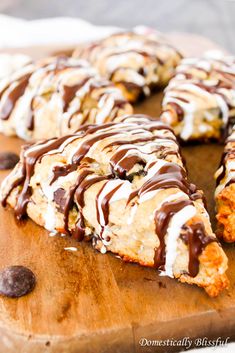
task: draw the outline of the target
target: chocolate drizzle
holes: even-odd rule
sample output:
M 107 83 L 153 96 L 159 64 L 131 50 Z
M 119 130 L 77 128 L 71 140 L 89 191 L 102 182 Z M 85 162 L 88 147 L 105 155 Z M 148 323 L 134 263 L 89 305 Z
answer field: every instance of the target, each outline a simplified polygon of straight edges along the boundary
M 0 119 L 3 120 L 8 120 L 14 108 L 16 103 L 18 100 L 24 93 L 29 81 L 31 74 L 27 74 L 20 79 L 14 88 L 10 90 L 5 99 L 5 101 L 0 111 Z M 4 92 L 0 92 L 0 96 L 1 98 L 3 94 L 6 90 L 5 88 Z M 9 87 L 10 86 L 6 87 L 9 88 Z
M 122 149 L 114 154 L 110 160 L 111 167 L 114 174 L 117 174 L 120 179 L 124 179 L 128 176 L 126 175 L 137 163 L 141 164 L 145 164 L 144 160 L 139 156 L 137 155 L 132 155 L 128 156 L 129 147 Z
M 24 96 L 27 97 L 22 103 L 27 114 L 24 114 L 22 123 L 27 130 L 30 138 L 34 139 L 33 131 L 35 128 L 35 117 L 37 118 L 37 111 L 40 106 L 47 107 L 51 101 L 61 101 L 61 119 L 57 118 L 58 109 L 55 109 L 55 114 L 54 116 L 51 107 L 48 108 L 50 113 L 50 120 L 54 120 L 56 124 L 56 131 L 51 131 L 50 136 L 54 137 L 57 133 L 60 136 L 64 134 L 63 129 L 67 130 L 63 121 L 66 120 L 67 128 L 72 129 L 72 121 L 75 121 L 75 129 L 79 123 L 81 125 L 86 123 L 90 120 L 95 122 L 101 113 L 103 121 L 111 121 L 121 114 L 131 112 L 132 108 L 122 94 L 120 90 L 115 87 L 112 82 L 100 76 L 85 61 L 77 60 L 68 57 L 60 56 L 61 57 L 47 59 L 44 61 L 31 64 L 28 68 L 29 73 L 14 80 L 14 75 L 12 80 L 0 93 L 1 106 L 0 113 L 0 119 L 5 120 L 9 119 L 19 99 Z M 70 81 L 66 76 L 66 71 L 73 73 L 74 69 L 74 74 L 73 85 L 69 85 Z M 16 134 L 18 134 L 18 128 L 12 123 Z M 110 96 L 113 104 L 111 107 L 109 102 Z M 19 110 L 21 113 L 21 105 L 19 105 Z M 37 121 L 38 123 L 40 125 L 42 121 Z M 77 100 L 73 103 L 76 96 Z
M 114 194 L 115 194 L 122 185 L 121 183 L 115 187 L 109 193 L 104 196 L 101 203 L 101 207 L 104 218 L 104 225 L 107 225 L 109 221 L 109 203 Z M 109 181 L 107 181 L 100 190 L 96 197 L 96 207 L 97 219 L 99 223 L 100 225 L 101 223 L 100 213 L 99 211 L 98 202 L 100 195 L 108 182 Z M 101 231 L 101 237 L 104 229 L 104 226 L 101 226 L 102 230 Z
M 197 221 L 189 226 L 188 225 L 184 225 L 182 231 L 181 237 L 184 242 L 188 245 L 189 253 L 189 257 L 188 272 L 191 277 L 195 277 L 198 273 L 199 269 L 199 257 L 203 250 L 208 244 L 212 242 L 216 242 L 218 240 L 214 237 L 213 237 L 206 235 L 205 225 L 201 222 Z
M 98 68 L 102 67 L 102 75 L 104 75 L 116 84 L 124 86 L 127 91 L 134 91 L 138 97 L 142 94 L 148 94 L 144 88 L 147 87 L 151 89 L 158 85 L 161 80 L 161 69 L 166 63 L 167 57 L 172 57 L 176 60 L 172 60 L 171 68 L 173 68 L 181 58 L 181 54 L 173 47 L 164 41 L 152 36 L 150 39 L 147 35 L 141 35 L 134 32 L 127 32 L 116 35 L 116 34 L 102 40 L 93 44 L 90 44 L 74 52 L 74 56 L 85 58 Z M 158 78 L 149 83 L 145 79 L 148 74 L 149 66 L 155 69 Z M 120 63 L 111 68 L 109 64 L 109 61 L 119 60 L 119 56 L 123 56 L 124 60 L 120 60 Z M 134 72 L 136 77 L 137 76 L 141 79 L 137 82 L 128 77 L 128 72 Z M 138 66 L 132 64 L 131 56 L 137 57 L 136 61 Z M 161 55 L 161 49 L 164 51 L 165 55 Z M 120 71 L 122 74 L 120 79 L 119 75 Z
M 60 177 L 65 176 L 74 171 L 77 169 L 77 165 L 75 164 L 66 164 L 68 165 L 60 166 L 55 166 L 53 169 L 53 177 L 50 182 L 50 186 L 51 185 Z
M 155 222 L 155 231 L 158 236 L 160 243 L 159 247 L 155 249 L 154 263 L 156 268 L 160 270 L 164 270 L 166 252 L 165 251 L 165 237 L 171 220 L 174 215 L 175 214 L 185 207 L 192 204 L 193 203 L 189 200 L 180 200 L 182 201 L 168 202 L 164 203 L 159 210 L 156 211 L 155 214 L 154 218 Z
M 74 98 L 76 94 L 77 91 L 82 87 L 89 81 L 91 77 L 89 76 L 87 77 L 86 77 L 79 83 L 75 85 L 71 86 L 64 85 L 63 87 L 64 93 L 62 98 L 63 100 L 63 110 L 65 113 L 68 109 L 69 105 Z
M 74 197 L 75 193 L 82 182 L 88 175 L 92 173 L 91 171 L 87 170 L 83 170 L 81 174 L 79 176 L 77 180 L 77 181 L 73 187 L 71 187 L 68 193 L 68 195 L 65 202 L 64 211 L 64 227 L 65 233 L 70 234 L 68 225 L 69 221 L 69 213 L 71 208 L 74 203 Z M 84 236 L 81 233 L 80 237 Z
M 24 181 L 22 190 L 19 195 L 17 201 L 15 208 L 15 213 L 18 219 L 21 219 L 26 213 L 27 204 L 30 200 L 31 192 L 30 179 L 34 173 L 34 169 L 36 162 L 42 158 L 44 154 L 50 151 L 59 147 L 62 143 L 68 139 L 68 136 L 58 139 L 54 139 L 50 140 L 45 144 L 39 145 L 41 144 L 35 145 L 38 147 L 34 149 L 28 149 L 25 153 L 23 163 L 23 173 L 21 173 L 25 176 L 16 183 L 20 183 L 23 178 L 23 182 Z
M 220 173 L 216 179 L 216 186 L 218 186 L 222 181 L 225 178 L 226 174 L 226 164 L 229 159 L 235 159 L 235 144 L 230 147 L 228 147 L 222 155 L 221 160 L 219 165 L 222 169 L 221 173 Z M 227 185 L 233 182 L 233 181 L 233 179 L 229 181 L 225 186 L 229 186 Z M 234 141 L 229 140 L 226 142 L 231 143 Z
M 43 158 L 47 153 L 54 154 L 63 153 L 62 149 L 77 140 L 79 147 L 74 151 L 69 164 L 54 166 L 52 179 L 48 182 L 51 187 L 57 183 L 59 188 L 54 191 L 54 200 L 59 212 L 63 213 L 64 227 L 60 231 L 74 237 L 80 241 L 84 239 L 87 220 L 84 216 L 85 198 L 85 192 L 94 185 L 99 183 L 98 191 L 95 200 L 97 220 L 101 227 L 99 235 L 101 241 L 105 227 L 109 224 L 110 201 L 125 182 L 134 191 L 127 195 L 126 207 L 129 207 L 130 202 L 138 204 L 140 198 L 146 194 L 157 190 L 172 189 L 181 190 L 188 198 L 172 202 L 164 202 L 155 213 L 155 230 L 160 242 L 159 246 L 155 251 L 155 266 L 161 270 L 165 267 L 165 239 L 171 219 L 175 214 L 188 205 L 194 205 L 194 201 L 202 196 L 195 186 L 188 181 L 185 169 L 177 164 L 164 159 L 171 154 L 176 154 L 180 160 L 179 148 L 173 134 L 169 128 L 162 123 L 149 120 L 144 116 L 138 116 L 125 117 L 120 123 L 109 123 L 102 126 L 92 125 L 81 127 L 77 134 L 72 135 L 58 139 L 53 139 L 30 146 L 25 150 L 21 164 L 21 177 L 12 184 L 3 204 L 14 187 L 21 186 L 15 208 L 16 217 L 21 218 L 26 214 L 27 205 L 31 198 L 32 189 L 30 184 L 35 168 L 36 163 L 41 163 Z M 198 256 L 208 241 L 205 230 L 200 222 L 192 226 L 185 224 L 184 240 L 189 246 L 190 255 L 189 274 L 195 276 L 198 270 Z M 94 144 L 102 141 L 101 146 L 96 148 L 101 152 L 109 155 L 110 166 L 105 173 L 93 166 L 93 160 L 88 154 Z M 74 183 L 67 190 L 58 180 L 73 172 L 77 173 Z M 138 175 L 145 175 L 142 185 L 137 188 L 132 186 L 136 183 L 131 183 L 129 173 L 133 170 Z M 154 143 L 156 139 L 156 145 L 147 153 L 140 149 L 147 143 Z M 152 176 L 152 172 L 161 157 L 163 164 Z M 157 158 L 150 158 L 151 163 L 147 163 L 151 154 Z M 112 180 L 120 181 L 112 184 Z M 163 141 L 167 142 L 167 148 Z M 76 218 L 74 227 L 74 217 Z
M 74 164 L 78 164 L 84 157 L 89 151 L 93 144 L 94 144 L 99 141 L 109 137 L 113 136 L 118 133 L 116 131 L 116 133 L 112 131 L 113 132 L 106 132 L 102 134 L 98 134 L 97 136 L 90 138 L 92 139 L 87 139 L 79 148 L 73 156 L 73 160 L 72 160 Z
M 132 201 L 132 199 L 138 195 L 139 197 L 143 194 L 151 191 L 155 191 L 159 189 L 175 188 L 179 189 L 188 195 L 191 199 L 195 199 L 195 195 L 197 195 L 197 190 L 195 187 L 195 185 L 188 182 L 187 179 L 185 170 L 180 166 L 176 164 L 172 163 L 167 163 L 162 167 L 161 167 L 157 173 L 153 175 L 153 177 L 149 179 L 137 190 L 136 190 L 129 196 L 128 203 Z
M 170 102 L 169 104 L 173 109 L 176 112 L 178 119 L 179 122 L 183 120 L 184 116 L 184 111 L 182 107 L 178 104 L 175 102 Z M 179 99 L 179 97 L 176 98 Z
M 211 129 L 210 116 L 207 112 L 211 113 L 217 119 L 222 121 L 220 131 L 214 130 L 215 137 L 224 141 L 228 131 L 233 123 L 234 117 L 234 110 L 235 106 L 233 100 L 233 93 L 235 89 L 235 62 L 229 58 L 225 57 L 221 59 L 200 58 L 193 60 L 184 59 L 177 69 L 173 79 L 166 90 L 162 115 L 163 120 L 167 119 L 174 127 L 176 114 L 178 124 L 185 119 L 186 123 L 180 126 L 181 132 L 181 136 L 183 140 L 194 139 L 194 119 L 197 115 L 195 111 L 199 109 L 200 101 L 206 100 L 208 108 L 203 108 L 201 113 L 204 123 L 209 124 Z M 201 131 L 202 137 L 207 139 L 209 132 L 205 132 Z M 214 137 L 209 136 L 209 140 Z M 175 114 L 171 111 L 174 110 Z M 191 95 L 191 101 L 189 98 Z M 205 109 L 205 114 L 203 115 Z
M 78 204 L 79 208 L 79 210 L 80 218 L 76 224 L 75 230 L 72 233 L 73 237 L 77 238 L 76 239 L 81 241 L 84 237 L 85 233 L 85 221 L 83 215 L 82 210 L 85 205 L 84 200 L 84 194 L 86 190 L 96 183 L 105 180 L 109 178 L 109 176 L 99 176 L 93 177 L 89 179 L 85 179 L 86 175 L 88 175 L 87 173 L 82 180 L 77 186 L 76 188 L 74 200 Z
M 108 179 L 112 177 L 112 175 L 106 175 L 102 176 L 96 176 L 92 178 L 84 180 L 78 187 L 76 191 L 75 198 L 76 201 L 81 208 L 81 209 L 85 206 L 84 199 L 84 194 L 86 190 L 96 183 Z
M 34 101 L 35 97 L 34 96 L 31 100 L 29 109 L 28 118 L 27 126 L 28 130 L 33 131 L 35 126 L 34 111 L 33 104 L 34 106 Z

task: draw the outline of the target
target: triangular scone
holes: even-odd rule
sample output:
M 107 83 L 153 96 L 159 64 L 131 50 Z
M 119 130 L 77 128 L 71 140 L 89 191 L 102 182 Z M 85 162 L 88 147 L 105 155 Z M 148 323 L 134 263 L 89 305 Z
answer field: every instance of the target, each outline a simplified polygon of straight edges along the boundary
M 217 209 L 218 231 L 218 236 L 223 238 L 227 242 L 235 242 L 235 127 L 230 136 L 227 140 L 224 153 L 222 157 L 221 164 L 215 175 L 217 181 L 217 185 L 215 195 Z
M 226 57 L 221 54 L 218 59 L 206 55 L 201 58 L 187 58 L 182 60 L 176 71 L 176 74 L 165 90 L 162 106 L 162 111 L 161 118 L 164 123 L 169 123 L 173 128 L 176 134 L 184 141 L 193 140 L 201 140 L 220 139 L 226 132 L 232 120 L 235 116 L 235 61 L 234 57 Z
M 118 33 L 107 37 L 99 41 L 83 45 L 76 49 L 73 56 L 86 59 L 97 68 L 101 75 L 106 77 L 112 81 L 121 88 L 125 96 L 130 102 L 134 102 L 142 95 L 149 95 L 153 88 L 165 85 L 173 75 L 176 67 L 181 58 L 181 54 L 171 45 L 167 41 L 161 34 L 152 29 L 145 29 L 137 28 L 132 31 Z
M 126 100 L 122 94 L 121 90 L 114 86 L 112 82 L 100 76 L 96 70 L 89 65 L 87 61 L 64 57 L 53 57 L 30 63 L 22 67 L 0 80 L 0 131 L 7 135 L 17 135 L 26 140 L 34 141 L 47 138 L 58 137 L 74 132 L 83 124 L 95 123 L 100 124 L 114 119 L 118 116 L 125 114 L 129 114 L 133 112 L 132 106 Z
M 176 139 L 171 129 L 160 122 L 148 119 L 145 115 L 124 116 L 119 123 L 110 123 L 102 126 L 92 125 L 83 127 L 77 134 L 50 140 L 26 147 L 22 151 L 20 162 L 2 184 L 1 190 L 3 206 L 7 203 L 14 207 L 17 218 L 27 215 L 50 231 L 68 234 L 79 240 L 91 238 L 93 246 L 102 252 L 110 251 L 129 261 L 137 262 L 145 266 L 155 267 L 164 275 L 177 278 L 181 281 L 204 287 L 209 295 L 216 296 L 229 283 L 225 274 L 227 267 L 227 258 L 211 229 L 209 218 L 204 206 L 202 192 L 196 189 L 195 185 L 189 183 L 183 164 Z

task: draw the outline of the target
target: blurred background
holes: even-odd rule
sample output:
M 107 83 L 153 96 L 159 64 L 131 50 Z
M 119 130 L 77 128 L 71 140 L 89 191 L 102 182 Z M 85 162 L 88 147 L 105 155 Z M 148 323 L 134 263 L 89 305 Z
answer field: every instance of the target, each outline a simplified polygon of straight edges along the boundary
M 82 18 L 96 24 L 119 26 L 129 28 L 135 25 L 142 24 L 152 26 L 161 31 L 185 31 L 200 34 L 208 37 L 224 47 L 229 51 L 235 53 L 235 43 L 234 39 L 235 29 L 235 0 L 0 0 L 0 12 L 8 15 L 30 19 L 61 16 L 78 17 Z

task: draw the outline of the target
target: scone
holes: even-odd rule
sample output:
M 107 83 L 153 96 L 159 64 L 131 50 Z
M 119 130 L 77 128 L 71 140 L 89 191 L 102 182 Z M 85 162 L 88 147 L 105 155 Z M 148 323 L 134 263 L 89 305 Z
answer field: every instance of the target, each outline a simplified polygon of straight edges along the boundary
M 14 71 L 18 70 L 23 67 L 31 63 L 32 62 L 32 58 L 27 55 L 21 54 L 9 54 L 4 53 L 0 54 L 0 79 L 1 79 L 12 74 Z
M 177 278 L 181 281 L 203 287 L 210 296 L 215 296 L 229 284 L 225 272 L 227 268 L 227 258 L 211 229 L 209 218 L 204 206 L 202 193 L 194 185 L 189 183 L 174 134 L 168 126 L 140 115 L 131 115 L 122 118 L 121 122 L 113 122 L 105 124 L 84 126 L 75 134 L 57 139 L 52 139 L 23 148 L 20 162 L 1 185 L 1 196 L 3 205 L 10 204 L 18 218 L 27 215 L 40 225 L 52 232 L 68 234 L 79 240 L 91 240 L 94 247 L 103 253 L 110 251 L 117 254 L 125 260 L 156 268 L 164 275 Z
M 235 128 L 231 135 L 228 139 L 225 147 L 225 151 L 222 157 L 221 164 L 215 175 L 217 183 L 215 194 L 217 209 L 218 231 L 218 236 L 222 238 L 227 242 L 235 242 Z
M 127 102 L 122 93 L 113 83 L 102 77 L 86 61 L 65 57 L 51 57 L 22 67 L 0 81 L 0 131 L 7 135 L 16 135 L 26 140 L 33 141 L 49 138 L 63 136 L 70 133 L 74 133 L 82 124 L 96 123 L 100 124 L 114 119 L 120 115 L 132 113 L 132 106 Z
M 152 30 L 145 34 L 141 33 L 137 31 L 124 32 L 112 35 L 99 41 L 82 46 L 76 49 L 72 56 L 87 59 L 97 68 L 101 75 L 106 77 L 115 83 L 115 85 L 121 88 L 126 98 L 131 102 L 136 102 L 141 95 L 149 95 L 153 88 L 166 85 L 173 74 L 177 65 L 181 58 L 180 53 L 166 41 L 163 37 Z
M 221 54 L 218 58 L 208 55 L 201 58 L 189 58 L 183 59 L 181 63 L 177 68 L 175 78 L 174 76 L 165 90 L 162 106 L 162 111 L 161 118 L 163 122 L 171 125 L 176 133 L 183 141 L 194 140 L 219 140 L 226 132 L 228 126 L 235 116 L 235 62 L 234 57 L 226 57 Z

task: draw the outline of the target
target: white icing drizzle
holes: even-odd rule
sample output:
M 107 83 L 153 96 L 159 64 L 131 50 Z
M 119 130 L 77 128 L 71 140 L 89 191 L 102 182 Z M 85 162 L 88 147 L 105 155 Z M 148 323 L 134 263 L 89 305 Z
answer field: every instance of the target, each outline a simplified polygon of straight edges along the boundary
M 10 74 L 0 81 L 0 92 L 3 92 L 0 101 L 0 111 L 4 108 L 10 92 L 19 84 L 20 80 L 27 74 L 31 75 L 24 91 L 14 104 L 13 108 L 8 118 L 5 120 L 0 119 L 0 131 L 7 134 L 15 134 L 26 140 L 38 140 L 42 138 L 59 137 L 76 131 L 82 123 L 101 123 L 107 120 L 112 120 L 121 114 L 128 113 L 132 113 L 132 107 L 125 99 L 120 89 L 116 87 L 109 81 L 101 77 L 86 61 L 72 58 L 49 58 L 42 61 L 27 65 Z M 30 118 L 34 123 L 34 127 L 30 128 Z M 90 99 L 92 103 L 86 105 L 86 101 Z M 70 86 L 70 93 L 66 94 L 65 89 L 69 90 Z M 71 87 L 75 87 L 74 92 L 71 91 Z M 46 130 L 42 129 L 45 123 Z
M 223 98 L 218 94 L 213 95 L 215 96 L 218 106 L 222 114 L 222 119 L 225 125 L 228 121 L 229 115 L 229 109 L 227 104 Z
M 196 212 L 196 208 L 192 205 L 188 205 L 175 214 L 171 219 L 169 226 L 167 230 L 167 234 L 165 238 L 166 240 L 166 255 L 165 270 L 161 272 L 161 275 L 172 277 L 174 277 L 173 274 L 173 267 L 175 260 L 177 256 L 177 244 L 181 231 L 183 225 L 193 217 L 195 216 Z
M 190 139 L 194 134 L 195 128 L 197 128 L 202 137 L 207 136 L 207 131 L 212 130 L 211 123 L 212 121 L 220 118 L 219 115 L 221 112 L 223 126 L 226 126 L 230 117 L 230 111 L 235 108 L 235 61 L 233 57 L 207 55 L 201 58 L 187 58 L 182 60 L 180 65 L 177 67 L 176 74 L 169 84 L 165 91 L 162 105 L 163 107 L 162 120 L 170 124 L 175 124 L 174 115 L 168 110 L 168 106 L 172 103 L 177 104 L 182 110 L 184 114 L 179 133 L 180 137 L 184 140 Z M 200 118 L 203 126 L 197 127 L 196 119 Z M 232 75 L 228 76 L 229 72 Z
M 127 83 L 131 83 L 139 87 L 145 95 L 150 95 L 150 90 L 149 86 L 164 83 L 172 74 L 175 67 L 180 59 L 180 55 L 175 48 L 169 45 L 164 38 L 154 31 L 144 33 L 134 32 L 125 32 L 108 37 L 100 41 L 95 43 L 95 45 L 89 44 L 77 49 L 73 55 L 76 57 L 82 57 L 90 61 L 99 70 L 101 74 L 111 79 L 115 82 L 120 82 L 124 85 Z M 142 73 L 141 69 L 145 70 Z
M 100 220 L 100 225 L 104 227 L 105 225 L 104 215 L 101 207 L 103 199 L 113 190 L 117 187 L 122 185 L 123 186 L 118 188 L 118 189 L 109 200 L 109 203 L 128 198 L 131 191 L 131 185 L 128 181 L 124 182 L 120 180 L 109 180 L 111 181 L 107 181 L 103 189 L 98 198 L 97 202 Z
M 101 252 L 105 253 L 110 243 L 108 237 L 112 230 L 112 224 L 106 224 L 107 218 L 102 209 L 102 202 L 107 199 L 110 204 L 124 199 L 123 205 L 126 209 L 125 220 L 129 226 L 134 220 L 139 205 L 149 207 L 150 218 L 145 221 L 149 223 L 153 222 L 153 215 L 165 203 L 181 200 L 188 200 L 190 196 L 185 192 L 181 191 L 180 186 L 169 186 L 166 182 L 166 189 L 159 189 L 155 191 L 144 191 L 140 188 L 159 172 L 160 168 L 172 162 L 172 167 L 181 166 L 182 162 L 178 152 L 178 146 L 171 131 L 159 122 L 150 122 L 147 118 L 131 116 L 120 118 L 120 122 L 107 127 L 105 125 L 100 128 L 96 126 L 96 131 L 92 128 L 84 133 L 79 133 L 61 140 L 61 144 L 58 148 L 50 149 L 55 143 L 55 139 L 33 145 L 25 151 L 24 158 L 30 158 L 30 152 L 34 158 L 40 157 L 40 162 L 35 162 L 29 185 L 33 188 L 39 184 L 42 191 L 42 196 L 47 199 L 48 205 L 45 216 L 45 227 L 52 232 L 56 232 L 56 226 L 61 229 L 61 218 L 57 216 L 58 208 L 54 200 L 54 192 L 60 188 L 68 192 L 73 187 L 77 186 L 82 188 L 82 184 L 77 185 L 79 175 L 88 168 L 93 173 L 85 176 L 88 188 L 84 187 L 84 204 L 86 199 L 86 193 L 89 188 L 89 181 L 98 176 L 98 191 L 92 203 L 96 206 L 96 221 L 89 219 L 89 210 L 72 193 L 68 195 L 71 199 L 72 204 L 79 205 L 79 211 L 84 218 L 87 228 L 94 233 L 96 238 L 101 240 Z M 166 267 L 165 274 L 172 277 L 172 269 L 177 253 L 177 241 L 182 227 L 196 212 L 195 206 L 186 206 L 172 217 L 166 235 Z M 125 156 L 127 158 L 138 155 L 146 164 L 143 170 L 147 174 L 143 177 L 136 168 L 137 161 L 130 171 L 130 173 L 134 170 L 137 174 L 133 182 L 119 178 L 110 179 L 113 170 L 110 166 L 113 155 L 128 147 L 129 149 Z M 53 171 L 55 166 L 70 165 L 77 152 L 79 156 L 82 143 L 85 152 L 81 152 L 87 161 L 81 162 L 76 171 L 72 171 L 65 175 L 60 175 L 52 184 Z M 37 167 L 44 162 L 46 166 L 46 175 L 43 170 L 37 174 Z M 41 147 L 44 151 L 47 146 L 48 150 L 43 157 L 36 153 Z M 159 156 L 159 146 L 166 148 L 167 154 Z M 92 167 L 97 163 L 87 159 L 89 155 L 93 160 L 97 158 L 98 168 Z M 135 199 L 129 198 L 130 194 L 140 191 Z M 124 161 L 123 157 L 115 161 L 115 165 Z M 146 205 L 141 205 L 152 198 L 153 202 Z M 145 137 L 150 137 L 150 142 L 141 141 Z M 173 162 L 169 157 L 170 152 L 174 152 Z M 104 148 L 114 142 L 109 151 Z M 110 136 L 104 138 L 103 133 L 110 133 Z M 97 137 L 97 142 L 92 144 L 94 137 Z M 140 243 L 139 251 L 143 250 Z M 132 143 L 132 139 L 138 142 Z M 124 145 L 118 145 L 124 141 Z M 51 157 L 45 161 L 45 157 Z M 69 209 L 75 211 L 75 207 Z
M 96 117 L 96 123 L 100 124 L 104 122 L 107 117 L 108 117 L 112 110 L 114 106 L 115 102 L 112 96 L 108 97 L 107 95 L 103 95 L 100 100 L 98 104 L 98 105 L 100 109 L 100 113 L 99 111 Z
M 218 186 L 216 188 L 215 192 L 215 196 L 217 196 L 232 179 L 235 179 L 235 160 L 228 160 L 225 164 L 226 172 L 225 176 Z M 216 179 L 220 175 L 222 171 L 222 167 L 220 167 L 217 171 L 215 175 Z
M 235 160 L 233 157 L 233 155 L 229 156 L 228 155 L 227 159 L 225 154 L 225 160 L 223 161 L 223 165 L 220 166 L 214 175 L 215 179 L 218 179 L 220 175 L 221 175 L 225 167 L 225 175 L 224 177 L 217 186 L 215 192 L 215 196 L 216 198 L 219 194 L 231 180 L 235 180 Z M 227 143 L 225 147 L 225 153 L 227 154 L 231 150 L 231 146 L 230 145 L 235 138 L 235 127 L 234 125 L 231 133 L 227 140 Z

